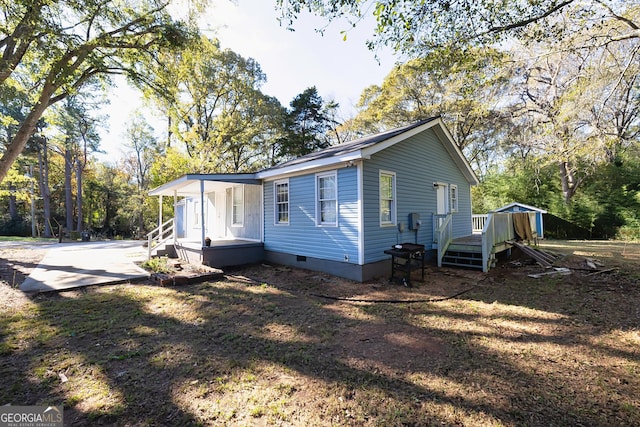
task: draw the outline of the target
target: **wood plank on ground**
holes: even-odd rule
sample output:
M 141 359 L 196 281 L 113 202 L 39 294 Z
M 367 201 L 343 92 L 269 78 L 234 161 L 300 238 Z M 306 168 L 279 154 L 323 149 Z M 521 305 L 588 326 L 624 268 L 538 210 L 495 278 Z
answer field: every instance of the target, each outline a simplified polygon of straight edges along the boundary
M 517 241 L 508 241 L 507 243 L 511 244 L 517 247 L 526 255 L 530 257 L 536 261 L 539 265 L 546 267 L 551 267 L 556 258 L 549 254 L 543 251 L 537 250 L 529 246 Z

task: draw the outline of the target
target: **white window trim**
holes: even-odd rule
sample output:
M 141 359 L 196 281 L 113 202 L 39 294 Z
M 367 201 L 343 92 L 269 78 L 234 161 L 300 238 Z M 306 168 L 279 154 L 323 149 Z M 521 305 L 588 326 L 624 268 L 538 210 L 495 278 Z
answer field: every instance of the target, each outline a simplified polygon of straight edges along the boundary
M 291 217 L 290 216 L 291 212 L 290 208 L 291 204 L 290 193 L 290 188 L 289 179 L 280 180 L 274 181 L 273 186 L 274 208 L 274 225 L 281 226 L 289 226 Z M 283 184 L 287 184 L 287 221 L 279 221 L 279 211 L 278 206 L 279 204 L 277 198 L 278 194 L 277 189 L 278 185 L 282 185 Z
M 315 176 L 315 194 L 316 216 L 316 226 L 321 227 L 337 227 L 339 222 L 338 213 L 339 212 L 338 205 L 338 178 L 336 169 L 328 172 L 317 173 Z M 321 222 L 321 212 L 319 196 L 320 195 L 319 188 L 319 182 L 320 178 L 331 177 L 329 176 L 334 176 L 335 188 L 335 222 Z
M 392 180 L 392 202 L 390 216 L 391 214 L 391 221 L 382 221 L 381 217 L 382 213 L 380 210 L 379 215 L 379 219 L 380 227 L 393 226 L 397 225 L 397 204 L 396 181 L 396 173 L 394 172 L 383 170 L 379 170 L 379 206 L 382 199 L 381 188 L 382 176 L 391 176 Z
M 243 227 L 244 222 L 245 206 L 244 189 L 244 185 L 235 185 L 232 187 L 231 214 L 231 227 Z M 242 215 L 241 222 L 235 222 L 235 218 L 236 216 L 234 211 L 235 203 L 235 197 L 237 189 L 240 189 L 241 193 Z
M 449 204 L 450 212 L 455 213 L 453 212 L 458 212 L 458 208 L 459 198 L 458 188 L 456 184 L 450 184 L 448 189 L 449 193 Z M 453 197 L 453 196 L 455 192 L 455 197 Z

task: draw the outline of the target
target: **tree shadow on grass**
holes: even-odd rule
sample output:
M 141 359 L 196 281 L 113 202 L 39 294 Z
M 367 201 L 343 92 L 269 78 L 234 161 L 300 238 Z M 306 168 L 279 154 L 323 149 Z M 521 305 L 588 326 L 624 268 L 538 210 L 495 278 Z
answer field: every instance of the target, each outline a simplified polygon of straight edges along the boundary
M 541 425 L 557 423 L 575 425 L 635 425 L 640 419 L 638 394 L 640 383 L 637 374 L 640 370 L 638 306 L 640 295 L 637 288 L 624 287 L 628 292 L 612 294 L 610 287 L 568 283 L 560 281 L 544 284 L 547 290 L 536 289 L 536 282 L 505 282 L 489 286 L 480 286 L 456 300 L 405 307 L 389 306 L 365 306 L 364 311 L 429 329 L 450 344 L 457 366 L 447 374 L 461 381 L 483 383 L 487 392 L 509 398 L 512 403 L 511 415 L 501 419 Z
M 38 266 L 38 263 L 32 262 L 22 262 L 11 260 L 5 260 L 0 258 L 0 262 L 4 268 L 0 268 L 0 282 L 4 281 L 12 287 L 16 287 L 25 280 L 32 270 Z
M 0 376 L 10 379 L 10 386 L 0 390 L 0 403 L 26 404 L 63 403 L 68 425 L 214 425 L 263 422 L 299 424 L 390 425 L 468 424 L 472 423 L 596 425 L 613 420 L 620 426 L 639 419 L 613 400 L 611 408 L 585 395 L 558 396 L 566 392 L 561 377 L 535 371 L 520 359 L 510 360 L 494 348 L 477 345 L 482 335 L 443 327 L 446 321 L 482 322 L 482 314 L 468 315 L 426 304 L 417 307 L 368 305 L 352 306 L 323 300 L 271 286 L 254 286 L 226 281 L 175 288 L 119 285 L 70 294 L 38 297 L 32 314 L 2 319 L 2 332 L 11 345 L 0 354 Z M 411 350 L 401 338 L 417 340 L 435 338 L 443 345 L 443 353 L 431 358 L 426 353 L 413 363 L 396 363 L 388 358 L 389 353 Z M 351 331 L 384 331 L 380 336 L 368 334 L 365 342 Z M 438 325 L 416 322 L 420 319 L 441 319 Z M 262 400 L 260 394 L 281 394 Z M 624 416 L 612 418 L 615 411 Z M 235 408 L 224 406 L 235 401 Z M 571 406 L 577 400 L 582 407 Z M 61 382 L 61 372 L 68 381 Z

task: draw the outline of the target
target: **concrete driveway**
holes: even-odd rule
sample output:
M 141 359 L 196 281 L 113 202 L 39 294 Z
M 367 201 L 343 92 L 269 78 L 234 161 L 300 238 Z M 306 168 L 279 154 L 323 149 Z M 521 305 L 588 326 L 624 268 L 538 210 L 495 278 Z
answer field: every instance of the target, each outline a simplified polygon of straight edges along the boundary
M 134 263 L 145 260 L 147 255 L 147 249 L 142 247 L 143 241 L 97 241 L 95 242 L 83 242 L 63 243 L 50 245 L 47 253 L 38 265 L 18 288 L 27 293 L 59 291 L 94 285 L 100 285 L 118 283 L 147 278 L 149 273 Z

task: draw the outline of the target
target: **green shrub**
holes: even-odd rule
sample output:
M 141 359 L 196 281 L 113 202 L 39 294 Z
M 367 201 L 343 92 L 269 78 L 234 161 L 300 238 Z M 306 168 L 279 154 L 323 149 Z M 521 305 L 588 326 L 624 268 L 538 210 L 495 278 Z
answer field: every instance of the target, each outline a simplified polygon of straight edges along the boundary
M 148 260 L 142 263 L 141 267 L 147 270 L 157 273 L 167 273 L 171 271 L 171 269 L 168 263 L 168 259 L 165 255 L 164 257 L 155 257 Z
M 31 236 L 31 226 L 30 222 L 26 220 L 21 218 L 11 219 L 4 221 L 0 221 L 0 235 L 7 236 L 23 236 L 21 237 Z

